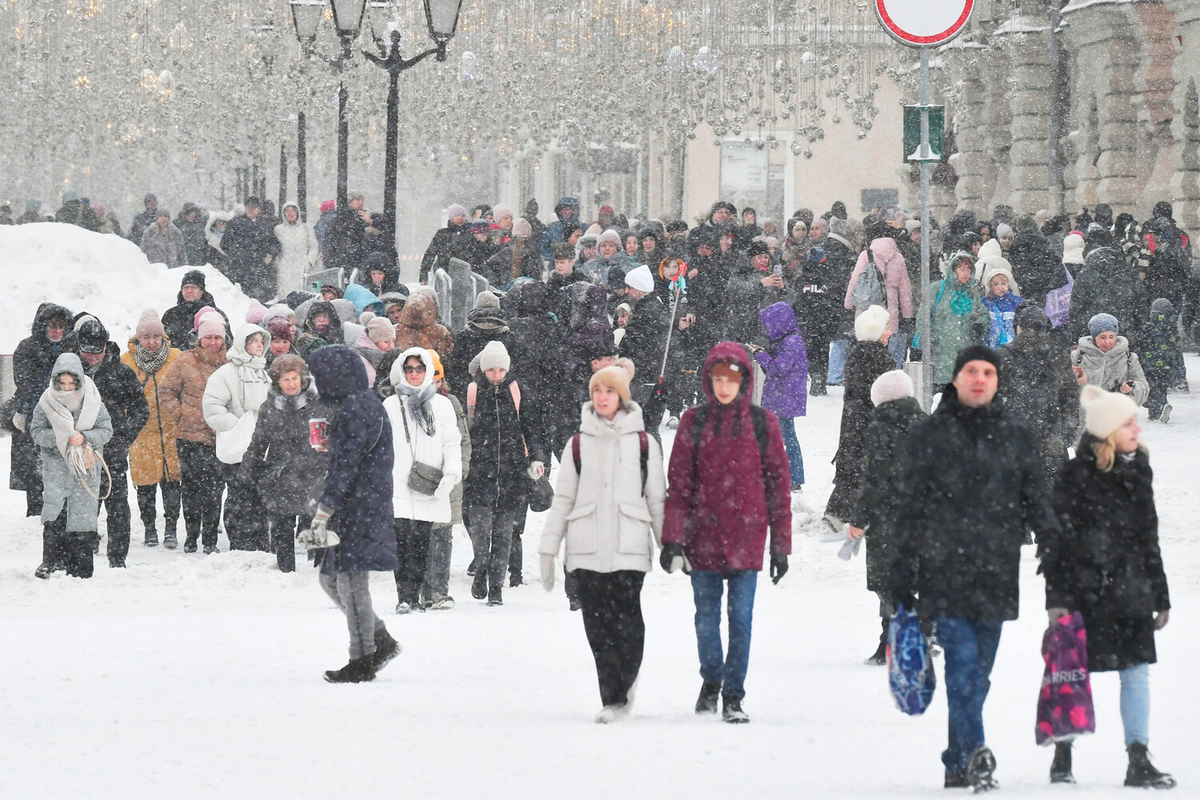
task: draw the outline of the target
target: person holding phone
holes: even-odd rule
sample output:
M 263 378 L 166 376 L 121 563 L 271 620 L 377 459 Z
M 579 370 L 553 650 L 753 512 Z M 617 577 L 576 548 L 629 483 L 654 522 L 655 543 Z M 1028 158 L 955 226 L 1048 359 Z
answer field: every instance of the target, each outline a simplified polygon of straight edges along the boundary
M 1088 323 L 1089 336 L 1080 337 L 1078 346 L 1071 354 L 1072 367 L 1078 384 L 1098 387 L 1106 391 L 1117 392 L 1128 395 L 1138 407 L 1144 406 L 1149 395 L 1149 385 L 1137 355 L 1130 348 L 1128 340 L 1119 334 L 1119 322 L 1112 314 L 1102 313 L 1093 316 Z

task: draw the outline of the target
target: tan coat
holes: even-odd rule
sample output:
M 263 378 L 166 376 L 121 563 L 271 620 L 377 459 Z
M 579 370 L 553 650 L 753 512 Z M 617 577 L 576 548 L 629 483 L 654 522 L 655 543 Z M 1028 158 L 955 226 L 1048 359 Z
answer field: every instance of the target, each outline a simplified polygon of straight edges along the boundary
M 454 346 L 451 333 L 437 321 L 437 300 L 431 291 L 417 291 L 409 298 L 401 312 L 396 326 L 396 340 L 395 349 L 404 351 L 415 346 L 436 351 L 440 357 L 444 359 L 452 354 Z
M 219 353 L 212 353 L 201 348 L 180 353 L 160 384 L 159 400 L 164 416 L 171 419 L 176 426 L 176 438 L 215 447 L 215 434 L 205 421 L 202 409 L 202 402 L 209 376 L 228 361 L 224 347 Z
M 153 485 L 163 481 L 180 481 L 181 475 L 176 445 L 176 421 L 163 412 L 159 400 L 163 380 L 175 361 L 181 354 L 180 350 L 170 347 L 169 339 L 164 336 L 164 345 L 169 348 L 167 359 L 157 373 L 149 374 L 142 370 L 134 360 L 133 353 L 138 340 L 134 337 L 129 340 L 127 350 L 121 357 L 121 362 L 134 371 L 142 385 L 150 411 L 149 420 L 129 449 L 129 460 L 130 474 L 135 486 Z

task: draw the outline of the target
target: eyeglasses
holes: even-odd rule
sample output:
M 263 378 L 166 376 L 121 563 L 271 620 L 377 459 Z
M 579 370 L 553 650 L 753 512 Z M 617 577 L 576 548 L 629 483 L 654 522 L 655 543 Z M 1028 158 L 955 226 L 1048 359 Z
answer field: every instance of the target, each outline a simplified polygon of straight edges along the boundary
M 424 373 L 427 369 L 423 366 L 406 366 L 402 367 L 405 374 L 417 374 Z

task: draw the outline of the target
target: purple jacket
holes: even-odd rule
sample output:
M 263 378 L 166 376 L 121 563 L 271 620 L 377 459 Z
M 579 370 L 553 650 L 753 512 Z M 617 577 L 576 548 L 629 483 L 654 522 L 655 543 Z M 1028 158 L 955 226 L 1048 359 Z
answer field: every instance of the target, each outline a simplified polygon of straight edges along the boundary
M 806 346 L 798 327 L 794 311 L 789 303 L 781 301 L 759 311 L 769 342 L 768 348 L 753 355 L 766 374 L 761 406 L 782 418 L 805 416 L 806 412 L 808 368 Z

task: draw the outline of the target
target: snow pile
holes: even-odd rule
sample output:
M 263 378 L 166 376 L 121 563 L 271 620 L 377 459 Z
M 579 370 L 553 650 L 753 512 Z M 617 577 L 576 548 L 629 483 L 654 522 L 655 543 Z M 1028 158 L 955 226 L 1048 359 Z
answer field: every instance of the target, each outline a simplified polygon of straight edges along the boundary
M 7 291 L 0 293 L 0 353 L 12 353 L 18 342 L 28 336 L 34 315 L 41 302 L 54 302 L 76 312 L 87 311 L 96 315 L 108 327 L 110 338 L 124 349 L 143 310 L 153 307 L 160 315 L 176 303 L 182 277 L 191 266 L 171 270 L 162 264 L 150 264 L 139 248 L 122 237 L 91 232 L 70 224 L 37 223 L 0 227 L 0 274 L 8 275 Z M 214 267 L 204 266 L 207 288 L 234 326 L 245 317 L 249 299 Z

